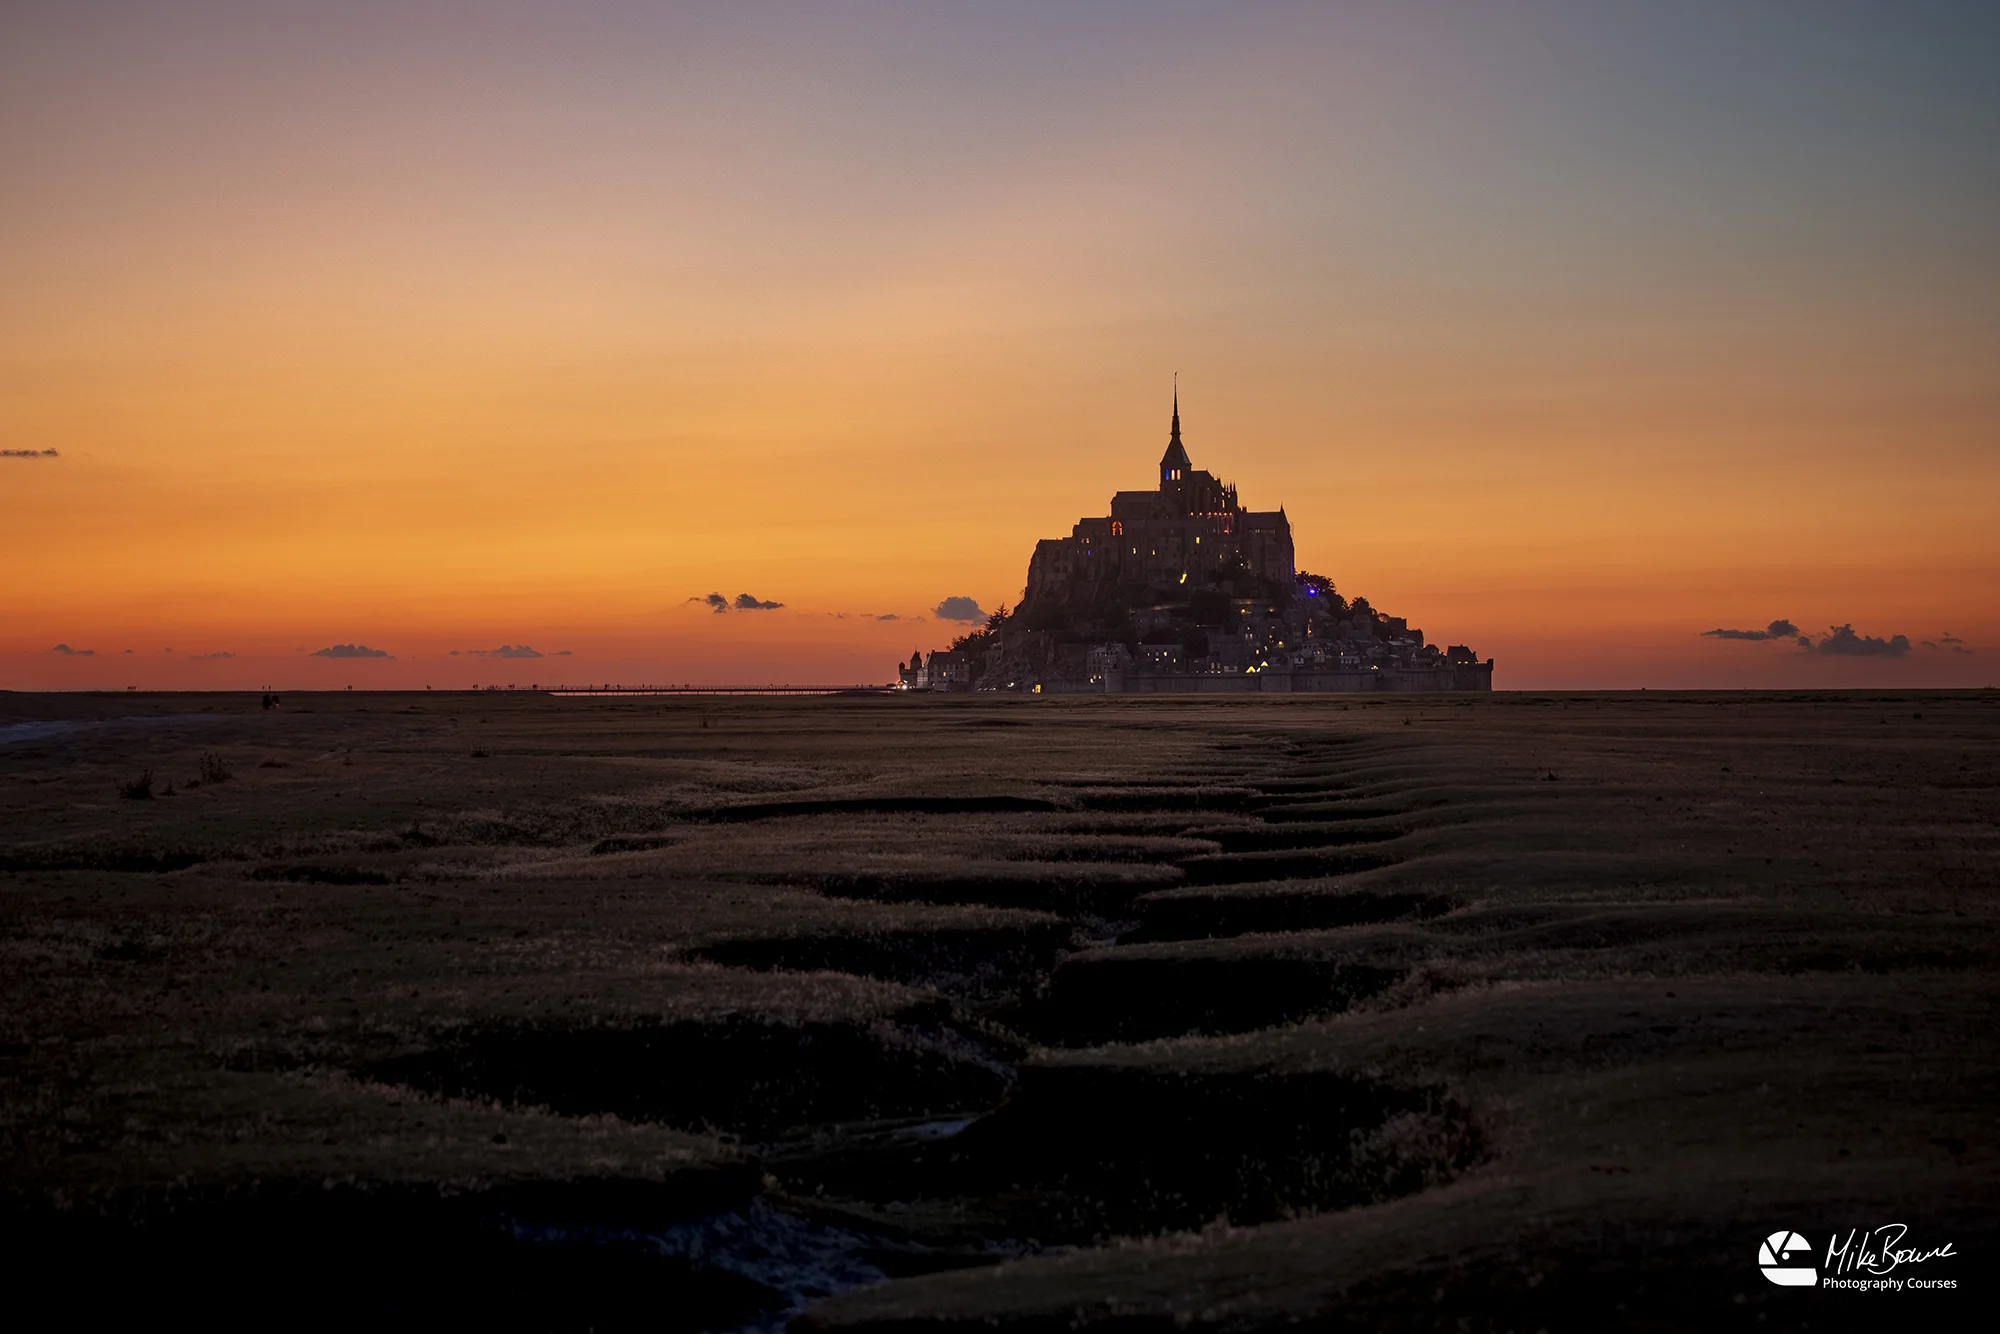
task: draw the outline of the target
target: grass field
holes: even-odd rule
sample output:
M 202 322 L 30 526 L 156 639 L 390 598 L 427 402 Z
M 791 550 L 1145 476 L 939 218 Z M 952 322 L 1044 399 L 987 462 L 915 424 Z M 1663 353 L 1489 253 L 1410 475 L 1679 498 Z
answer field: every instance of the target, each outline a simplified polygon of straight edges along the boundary
M 1946 1323 L 1953 1295 L 1789 1290 L 1762 1281 L 1754 1257 L 1766 1234 L 1908 1225 L 1910 1245 L 1954 1244 L 1956 1255 L 1896 1271 L 1978 1287 L 2000 1237 L 2000 693 L 1481 695 L 1467 697 L 562 699 L 526 694 L 241 696 L 0 696 L 0 1206 L 19 1283 L 107 1313 L 183 1308 L 280 1324 L 425 1319 L 548 1328 L 1189 1328 L 1874 1328 L 1891 1300 L 1908 1319 Z

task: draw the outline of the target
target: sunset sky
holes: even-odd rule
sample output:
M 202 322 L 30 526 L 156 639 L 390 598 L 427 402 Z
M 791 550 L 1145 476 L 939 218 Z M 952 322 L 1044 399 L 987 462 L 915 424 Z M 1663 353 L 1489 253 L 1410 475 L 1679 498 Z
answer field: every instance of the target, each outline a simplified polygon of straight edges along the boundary
M 1497 663 L 1496 688 L 2000 684 L 2000 6 L 1970 3 L 1176 4 L 273 4 L 6 4 L 0 23 L 0 688 L 450 686 L 528 681 L 871 682 L 963 629 L 933 611 L 948 596 L 1013 604 L 1034 543 L 1155 479 L 1176 371 L 1188 450 L 1256 507 L 1289 511 L 1301 566 Z M 1874 654 L 1701 634 L 1786 619 L 1819 644 L 1843 624 Z M 710 592 L 783 606 L 712 612 Z

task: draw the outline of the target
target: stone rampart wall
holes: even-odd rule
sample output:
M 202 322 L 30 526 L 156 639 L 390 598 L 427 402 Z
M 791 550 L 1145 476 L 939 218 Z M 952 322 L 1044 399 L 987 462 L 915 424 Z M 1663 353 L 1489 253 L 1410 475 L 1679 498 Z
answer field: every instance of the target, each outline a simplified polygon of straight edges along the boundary
M 1491 663 L 1418 670 L 1308 670 L 1218 674 L 1127 674 L 1110 682 L 1106 693 L 1227 693 L 1420 692 L 1491 691 L 1493 667 Z

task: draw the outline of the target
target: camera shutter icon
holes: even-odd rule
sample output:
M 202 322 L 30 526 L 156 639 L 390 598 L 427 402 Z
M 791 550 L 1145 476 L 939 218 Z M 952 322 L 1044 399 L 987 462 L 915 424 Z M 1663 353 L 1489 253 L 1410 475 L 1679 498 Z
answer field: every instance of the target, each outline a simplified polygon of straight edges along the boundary
M 1782 1286 L 1817 1286 L 1817 1270 L 1811 1266 L 1811 1247 L 1803 1236 L 1795 1232 L 1782 1230 L 1773 1233 L 1763 1242 L 1758 1251 L 1758 1263 L 1765 1278 L 1774 1284 Z

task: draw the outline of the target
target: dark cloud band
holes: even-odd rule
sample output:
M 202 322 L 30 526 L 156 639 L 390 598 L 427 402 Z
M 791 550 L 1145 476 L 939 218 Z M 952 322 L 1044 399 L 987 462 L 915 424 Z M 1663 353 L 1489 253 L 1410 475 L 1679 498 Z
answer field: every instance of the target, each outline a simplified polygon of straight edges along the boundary
M 1719 628 L 1701 632 L 1704 637 L 1744 641 L 1772 641 L 1789 639 L 1804 652 L 1836 657 L 1901 658 L 1911 651 L 1911 640 L 1903 634 L 1882 637 L 1858 634 L 1851 623 L 1830 627 L 1826 634 L 1816 639 L 1802 632 L 1789 619 L 1779 619 L 1760 630 Z M 1956 646 L 1962 642 L 1948 634 L 1939 642 L 1924 641 L 1927 647 Z M 1956 647 L 1954 651 L 1970 652 Z
M 1720 628 L 1702 632 L 1702 636 L 1728 640 L 1761 641 L 1796 637 L 1799 633 L 1797 627 L 1787 619 L 1777 619 L 1761 630 L 1730 629 Z
M 1904 635 L 1898 634 L 1886 639 L 1856 634 L 1851 623 L 1833 627 L 1812 649 L 1821 655 L 1861 657 L 1903 657 L 1911 650 L 1911 641 Z M 1802 636 L 1800 642 L 1806 644 L 1807 640 Z
M 761 600 L 747 592 L 739 593 L 733 602 L 720 592 L 712 592 L 706 595 L 691 597 L 688 601 L 707 605 L 714 613 L 723 614 L 732 610 L 751 611 L 763 611 L 781 609 L 786 604 L 773 600 Z

